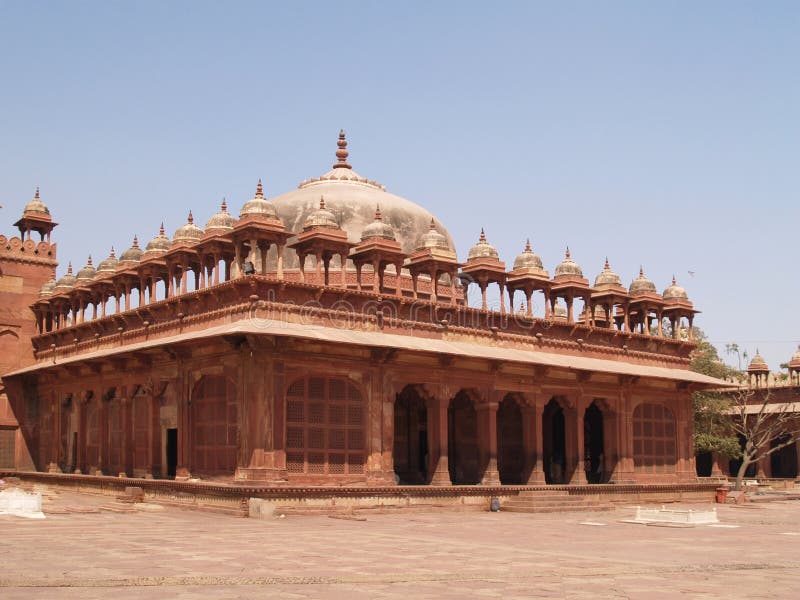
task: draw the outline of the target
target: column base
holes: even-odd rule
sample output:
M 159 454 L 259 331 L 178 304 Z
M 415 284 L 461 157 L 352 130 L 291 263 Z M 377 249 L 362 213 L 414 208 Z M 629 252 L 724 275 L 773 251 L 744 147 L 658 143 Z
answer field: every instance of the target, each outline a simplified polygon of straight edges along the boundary
M 528 485 L 546 485 L 546 480 L 545 473 L 542 471 L 532 471 L 526 483 Z
M 368 486 L 381 487 L 392 487 L 398 485 L 398 479 L 394 472 L 388 472 L 380 470 L 381 471 L 367 471 L 366 476 L 366 482 Z
M 436 470 L 431 477 L 430 486 L 451 486 L 452 484 L 450 479 L 450 475 L 448 470 Z
M 189 472 L 188 468 L 184 467 L 178 467 L 176 470 L 175 481 L 188 481 L 192 477 L 190 472 Z
M 284 469 L 265 467 L 237 467 L 234 477 L 234 483 L 244 484 L 251 482 L 255 482 L 284 484 L 288 482 L 288 472 Z
M 499 474 L 499 471 L 495 470 L 489 471 L 488 469 L 481 480 L 481 485 L 490 486 L 497 486 L 501 485 Z
M 62 470 L 57 463 L 52 462 L 48 464 L 47 472 L 50 473 L 62 473 Z

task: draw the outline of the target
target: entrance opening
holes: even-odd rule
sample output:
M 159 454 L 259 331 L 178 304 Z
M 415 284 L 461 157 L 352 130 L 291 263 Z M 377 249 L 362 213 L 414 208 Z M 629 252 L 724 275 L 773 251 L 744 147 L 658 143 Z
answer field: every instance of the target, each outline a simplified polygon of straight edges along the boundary
M 497 415 L 497 453 L 498 468 L 501 484 L 510 485 L 519 485 L 528 479 L 524 473 L 525 466 L 525 454 L 523 444 L 523 437 L 522 414 L 519 404 L 513 396 L 507 395 L 499 404 Z
M 460 391 L 451 402 L 448 411 L 448 440 L 449 470 L 452 483 L 456 485 L 471 485 L 479 483 L 480 479 L 478 453 L 477 415 L 472 401 L 466 392 Z
M 166 474 L 168 478 L 175 478 L 178 459 L 178 432 L 177 428 L 171 428 L 166 430 L 166 454 L 167 470 Z
M 596 403 L 592 403 L 585 411 L 584 420 L 584 466 L 588 483 L 604 483 L 606 475 L 604 445 L 603 415 Z
M 427 412 L 425 403 L 415 388 L 407 386 L 397 397 L 395 402 L 394 423 L 394 447 L 393 458 L 395 474 L 399 484 L 425 484 L 428 479 L 428 460 L 429 456 L 428 447 Z
M 696 472 L 698 477 L 711 477 L 712 469 L 713 454 L 710 452 L 701 452 L 696 455 Z
M 743 461 L 741 458 L 729 460 L 729 472 L 732 477 L 736 477 Z M 749 464 L 745 472 L 744 477 L 751 478 L 755 478 L 757 474 L 757 463 L 754 462 Z M 745 448 L 745 439 L 743 435 L 738 435 L 739 443 L 742 450 Z
M 560 484 L 565 482 L 566 448 L 565 423 L 564 412 L 557 400 L 553 398 L 545 407 L 542 418 L 543 448 L 546 484 Z
M 774 478 L 795 478 L 798 474 L 797 456 L 796 443 L 791 443 L 776 451 L 770 456 L 771 462 L 771 476 Z M 771 444 L 772 449 L 787 442 L 789 438 L 785 435 L 773 440 Z

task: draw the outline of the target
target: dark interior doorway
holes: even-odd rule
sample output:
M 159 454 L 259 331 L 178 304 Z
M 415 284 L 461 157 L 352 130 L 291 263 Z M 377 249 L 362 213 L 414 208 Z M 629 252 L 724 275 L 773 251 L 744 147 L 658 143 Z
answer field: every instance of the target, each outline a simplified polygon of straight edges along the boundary
M 414 387 L 407 387 L 396 397 L 394 416 L 394 439 L 393 460 L 396 479 L 401 484 L 425 484 L 428 480 L 428 465 L 429 459 L 427 421 L 427 410 L 425 402 Z
M 713 454 L 710 452 L 701 452 L 696 455 L 696 472 L 698 477 L 711 477 L 712 469 Z
M 456 485 L 474 485 L 480 482 L 481 475 L 479 471 L 478 452 L 478 439 L 477 416 L 472 400 L 466 392 L 460 391 L 450 403 L 448 414 L 448 438 L 449 470 L 452 483 Z
M 798 474 L 797 453 L 796 442 L 788 444 L 788 445 L 772 453 L 770 457 L 771 465 L 771 476 L 774 478 L 796 478 Z M 771 446 L 774 448 L 789 440 L 785 435 L 773 440 Z
M 584 468 L 586 472 L 587 483 L 604 483 L 606 476 L 606 464 L 604 452 L 604 438 L 603 415 L 596 403 L 592 403 L 585 411 L 584 418 Z
M 554 397 L 545 407 L 542 418 L 543 446 L 545 474 L 546 484 L 561 484 L 565 482 L 566 448 L 565 421 L 563 409 Z
M 729 472 L 732 477 L 736 477 L 743 462 L 744 461 L 740 458 L 729 460 Z M 745 472 L 744 477 L 751 478 L 755 478 L 757 474 L 757 463 L 754 462 L 749 464 Z M 743 451 L 745 447 L 745 439 L 743 435 L 738 435 L 740 447 Z
M 178 458 L 178 432 L 177 428 L 171 428 L 166 430 L 166 447 L 167 475 L 168 478 L 174 478 L 176 474 Z
M 516 399 L 508 394 L 499 404 L 497 415 L 497 457 L 499 476 L 502 485 L 519 485 L 528 479 L 524 473 L 525 465 L 525 453 L 523 443 L 523 419 L 520 407 Z

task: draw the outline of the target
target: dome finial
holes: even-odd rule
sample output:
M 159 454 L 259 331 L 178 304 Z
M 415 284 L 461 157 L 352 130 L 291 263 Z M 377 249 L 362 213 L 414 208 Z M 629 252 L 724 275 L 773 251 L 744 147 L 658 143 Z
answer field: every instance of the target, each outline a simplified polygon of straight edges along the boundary
M 319 208 L 324 210 L 325 208 L 325 203 L 324 196 L 321 195 L 320 198 Z
M 435 222 L 434 218 L 431 218 L 431 221 L 429 227 L 430 230 L 434 230 L 436 229 Z
M 71 261 L 69 261 L 68 266 L 67 274 L 70 275 L 74 274 L 73 273 L 73 269 Z
M 92 266 L 93 266 L 91 254 L 88 255 L 87 266 L 91 267 Z
M 484 229 L 482 226 L 479 241 L 479 243 L 485 244 L 488 243 L 486 238 Z
M 380 208 L 379 204 L 378 206 L 377 204 L 374 219 L 376 221 L 382 221 L 382 216 Z
M 161 236 L 165 236 L 165 228 L 163 220 L 162 222 L 159 231 L 159 235 Z M 113 249 L 112 247 L 112 251 L 113 253 Z
M 351 169 L 352 167 L 347 161 L 349 154 L 347 150 L 347 142 L 344 130 L 340 130 L 337 142 L 338 150 L 336 151 L 337 163 L 333 164 L 333 168 L 344 168 Z
M 193 220 L 194 221 L 192 212 L 190 209 L 188 216 L 187 221 L 189 224 L 193 224 Z
M 673 273 L 672 280 L 672 284 L 673 286 L 677 284 L 675 275 Z
M 568 245 L 566 248 L 565 258 L 568 259 L 572 258 L 571 257 L 570 249 Z
M 35 199 L 40 199 L 40 195 L 39 186 L 36 186 L 35 193 Z
M 644 278 L 643 265 L 640 265 L 640 271 L 639 276 L 640 278 Z
M 112 244 L 110 251 L 110 255 L 112 258 L 116 258 L 114 246 Z
M 260 198 L 263 197 L 263 191 L 262 180 L 259 178 L 257 185 L 255 196 Z
M 527 252 L 532 252 L 532 250 L 531 243 L 529 238 L 527 238 L 526 243 L 526 245 L 524 251 Z
M 226 199 L 227 198 L 223 197 L 221 205 L 221 212 L 227 212 L 227 206 Z
M 610 265 L 607 255 L 605 258 L 604 270 L 610 270 Z
M 138 236 L 136 235 L 134 235 L 132 246 L 132 247 L 137 248 L 139 248 L 138 240 Z

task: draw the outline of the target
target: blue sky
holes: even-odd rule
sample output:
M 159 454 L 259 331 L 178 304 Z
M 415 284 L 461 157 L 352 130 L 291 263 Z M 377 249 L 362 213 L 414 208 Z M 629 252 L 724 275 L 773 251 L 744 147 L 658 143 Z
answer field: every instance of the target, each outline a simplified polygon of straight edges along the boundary
M 798 250 L 800 167 L 800 4 L 793 2 L 499 2 L 112 2 L 0 2 L 0 205 L 0 231 L 7 234 L 37 185 L 56 219 L 61 274 L 70 260 L 82 267 L 89 252 L 99 261 L 113 243 L 119 251 L 129 245 L 134 232 L 147 241 L 164 221 L 170 233 L 183 224 L 189 208 L 202 223 L 216 210 L 223 195 L 237 212 L 261 177 L 271 197 L 329 169 L 339 128 L 347 129 L 353 167 L 433 212 L 450 228 L 462 259 L 482 228 L 509 265 L 529 236 L 551 273 L 568 246 L 590 280 L 601 270 L 606 254 L 627 285 L 638 273 L 640 263 L 661 290 L 675 274 L 702 312 L 697 321 L 715 343 L 737 342 L 753 354 L 757 346 L 773 368 L 790 357 L 800 339 L 796 310 L 800 281 L 793 269 Z

